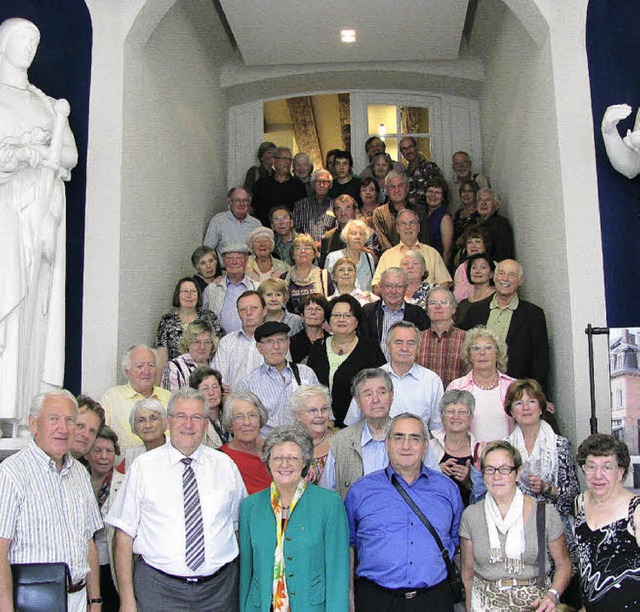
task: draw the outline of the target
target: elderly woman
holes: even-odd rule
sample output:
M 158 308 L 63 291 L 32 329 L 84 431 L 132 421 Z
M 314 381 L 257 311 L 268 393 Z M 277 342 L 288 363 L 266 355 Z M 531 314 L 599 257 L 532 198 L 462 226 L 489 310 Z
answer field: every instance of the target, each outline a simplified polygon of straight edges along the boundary
M 129 418 L 131 429 L 142 441 L 142 445 L 126 448 L 123 461 L 118 466 L 117 470 L 124 472 L 127 466 L 140 454 L 161 446 L 166 443 L 167 415 L 165 408 L 160 401 L 150 398 L 138 400 L 134 405 L 130 413 Z
M 241 503 L 239 525 L 240 559 L 240 585 L 239 589 L 240 609 L 245 611 L 306 612 L 314 610 L 330 612 L 344 612 L 349 609 L 349 531 L 346 513 L 341 499 L 337 493 L 319 488 L 305 480 L 313 457 L 313 444 L 309 435 L 297 425 L 274 428 L 264 444 L 262 458 L 273 478 L 270 488 L 247 498 Z
M 356 273 L 356 265 L 350 258 L 345 256 L 336 260 L 332 267 L 331 272 L 335 292 L 330 297 L 331 299 L 340 295 L 347 294 L 353 296 L 362 305 L 378 300 L 380 298 L 369 291 L 364 291 L 360 289 L 357 283 Z
M 427 296 L 430 290 L 436 286 L 436 285 L 429 282 L 425 258 L 419 251 L 412 249 L 404 252 L 399 266 L 406 272 L 408 281 L 407 289 L 405 293 L 405 301 L 409 303 L 418 305 L 426 310 L 427 306 Z
M 315 259 L 320 255 L 312 237 L 306 234 L 299 234 L 293 239 L 292 250 L 292 256 L 294 260 L 294 264 L 286 275 L 284 280 L 287 285 L 289 298 L 287 305 L 287 309 L 295 314 L 301 314 L 301 302 L 304 297 L 312 293 L 322 293 L 321 269 L 314 264 Z
M 232 440 L 227 444 L 221 446 L 219 450 L 230 456 L 236 464 L 249 494 L 265 489 L 271 483 L 271 476 L 266 469 L 260 458 L 264 442 L 260 435 L 260 430 L 268 420 L 268 414 L 260 399 L 250 391 L 243 391 L 238 393 L 231 394 L 224 403 L 223 418 L 223 426 L 232 436 Z
M 479 449 L 480 445 L 470 431 L 470 426 L 473 418 L 475 407 L 475 399 L 470 392 L 462 390 L 449 390 L 442 397 L 439 408 L 443 428 L 431 432 L 434 438 L 431 442 L 431 447 L 443 473 L 451 478 L 458 486 L 465 507 L 481 498 L 485 490 L 479 470 Z
M 496 265 L 490 256 L 485 253 L 479 253 L 472 256 L 461 265 L 466 265 L 466 276 L 472 288 L 471 295 L 461 300 L 458 304 L 454 318 L 454 322 L 458 325 L 462 324 L 468 311 L 473 304 L 483 300 L 493 295 L 496 291 L 493 279 Z
M 504 403 L 509 386 L 515 379 L 502 373 L 506 368 L 507 356 L 506 344 L 493 330 L 480 326 L 467 331 L 461 350 L 463 360 L 471 370 L 466 376 L 453 380 L 446 389 L 469 390 L 476 400 L 476 406 L 470 429 L 479 441 L 489 441 L 506 438 L 514 428 L 513 419 L 504 412 Z
M 427 217 L 427 223 L 429 235 L 429 244 L 439 252 L 446 266 L 449 267 L 452 258 L 453 238 L 453 219 L 447 210 L 446 199 L 446 182 L 442 179 L 438 177 L 429 180 L 426 185 Z
M 203 439 L 203 444 L 215 449 L 219 448 L 225 443 L 229 441 L 229 435 L 222 425 L 221 418 L 222 414 L 222 397 L 224 391 L 220 372 L 208 366 L 203 366 L 195 369 L 191 374 L 189 378 L 189 386 L 201 392 L 207 400 L 208 404 L 207 415 L 209 420 L 207 429 Z
M 371 228 L 362 220 L 355 219 L 348 222 L 343 229 L 340 235 L 341 239 L 347 246 L 343 249 L 335 251 L 328 254 L 325 261 L 325 269 L 332 270 L 337 260 L 343 257 L 347 257 L 352 261 L 356 263 L 356 271 L 358 287 L 364 291 L 370 291 L 372 280 L 376 265 L 373 257 L 370 252 L 365 251 L 365 244 L 371 236 L 372 232 Z
M 381 191 L 380 187 L 375 179 L 371 177 L 365 177 L 361 179 L 360 190 L 360 197 L 363 205 L 360 208 L 358 217 L 365 221 L 372 230 L 374 229 L 373 222 L 373 212 L 380 204 L 379 199 Z
M 289 335 L 291 336 L 299 332 L 304 328 L 304 324 L 300 316 L 289 312 L 286 308 L 286 303 L 288 296 L 287 286 L 285 282 L 280 279 L 272 278 L 264 281 L 260 284 L 257 290 L 264 300 L 266 307 L 265 323 L 270 321 L 283 323 L 289 326 L 290 330 Z
M 218 263 L 214 248 L 206 246 L 196 248 L 191 257 L 192 266 L 197 270 L 197 274 L 193 275 L 193 279 L 197 284 L 202 294 L 209 284 L 213 283 L 218 273 Z
M 332 396 L 332 407 L 335 417 L 335 426 L 343 427 L 351 399 L 351 383 L 356 374 L 364 368 L 378 367 L 386 362 L 378 344 L 371 341 L 367 338 L 358 336 L 357 330 L 362 321 L 362 307 L 356 299 L 349 295 L 342 295 L 331 300 L 328 307 L 329 321 L 333 335 L 317 343 L 312 347 L 307 364 L 314 370 L 320 383 L 328 387 Z
M 115 461 L 120 452 L 117 434 L 107 426 L 103 426 L 97 436 L 93 446 L 86 456 L 88 462 L 92 485 L 95 493 L 102 517 L 106 517 L 124 479 L 124 475 L 114 470 Z M 106 525 L 94 535 L 100 569 L 100 593 L 103 600 L 102 610 L 116 612 L 119 608 L 120 602 L 111 571 L 112 545 L 115 529 L 110 526 Z
M 219 320 L 213 312 L 203 308 L 202 294 L 197 283 L 190 277 L 184 277 L 178 281 L 175 287 L 172 301 L 175 311 L 162 316 L 158 326 L 155 347 L 157 351 L 157 367 L 158 379 L 162 375 L 164 367 L 168 360 L 174 359 L 182 353 L 180 349 L 180 342 L 187 325 L 198 319 L 209 321 L 215 333 L 220 338 L 223 334 Z
M 307 432 L 311 436 L 313 443 L 313 455 L 306 478 L 307 482 L 317 485 L 323 472 L 330 446 L 330 439 L 333 433 L 333 429 L 331 425 L 332 414 L 331 409 L 331 398 L 328 388 L 322 385 L 306 385 L 297 388 L 290 397 L 289 403 L 295 419 Z
M 385 178 L 391 170 L 393 166 L 393 163 L 390 156 L 386 153 L 378 153 L 372 158 L 371 163 L 372 172 L 373 176 L 376 181 L 379 188 L 378 204 L 383 204 L 387 199 L 387 194 L 385 186 Z
M 259 145 L 257 153 L 258 165 L 248 169 L 245 177 L 244 188 L 252 193 L 256 182 L 261 178 L 270 176 L 273 172 L 273 162 L 276 146 L 273 142 L 265 141 Z
M 296 363 L 302 363 L 306 364 L 311 349 L 314 344 L 329 335 L 326 329 L 326 311 L 328 307 L 327 299 L 321 293 L 312 293 L 303 299 L 301 305 L 304 329 L 291 337 L 290 350 L 292 360 Z
M 270 228 L 264 227 L 260 227 L 253 230 L 247 237 L 246 242 L 251 254 L 248 258 L 245 271 L 245 275 L 256 283 L 256 285 L 270 278 L 280 278 L 288 272 L 289 266 L 284 262 L 272 256 L 275 246 L 274 232 Z
M 469 297 L 473 292 L 473 284 L 469 277 L 469 264 L 468 260 L 473 256 L 479 254 L 486 254 L 487 252 L 484 240 L 484 231 L 478 226 L 473 226 L 467 230 L 461 239 L 463 242 L 463 251 L 460 260 L 461 262 L 455 270 L 454 279 L 454 294 L 459 301 Z
M 571 572 L 571 562 L 567 550 L 562 522 L 556 510 L 548 504 L 545 509 L 544 538 L 542 542 L 554 562 L 555 573 L 551 583 L 546 579 L 541 585 L 538 578 L 540 571 L 539 563 L 544 563 L 542 574 L 547 578 L 550 568 L 547 554 L 538 557 L 537 513 L 542 510 L 534 498 L 524 495 L 516 485 L 521 473 L 522 460 L 518 450 L 506 441 L 497 441 L 487 445 L 482 454 L 481 467 L 487 491 L 484 500 L 467 508 L 463 513 L 459 529 L 461 550 L 462 574 L 466 589 L 466 610 L 500 612 L 551 611 L 556 610 L 560 595 L 569 583 Z
M 577 455 L 577 462 L 584 472 L 588 490 L 576 498 L 575 537 L 578 550 L 582 598 L 587 612 L 608 612 L 640 609 L 640 496 L 636 496 L 622 485 L 630 466 L 630 456 L 626 444 L 610 435 L 604 434 L 593 434 L 580 444 Z
M 210 323 L 206 320 L 198 319 L 188 325 L 184 332 L 180 344 L 182 354 L 168 362 L 164 368 L 161 382 L 161 386 L 173 393 L 180 388 L 188 386 L 189 377 L 192 371 L 199 367 L 208 366 L 219 341 Z

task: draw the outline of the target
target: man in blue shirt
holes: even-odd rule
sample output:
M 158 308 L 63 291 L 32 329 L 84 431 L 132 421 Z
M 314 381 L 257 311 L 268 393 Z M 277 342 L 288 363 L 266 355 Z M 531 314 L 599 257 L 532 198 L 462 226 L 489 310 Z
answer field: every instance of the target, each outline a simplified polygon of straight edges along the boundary
M 423 459 L 428 447 L 428 433 L 422 419 L 410 413 L 402 413 L 392 420 L 386 439 L 389 464 L 386 468 L 363 477 L 351 486 L 345 501 L 350 527 L 350 542 L 352 549 L 352 560 L 357 558 L 357 566 L 353 567 L 355 609 L 370 612 L 416 612 L 428 609 L 444 612 L 453 611 L 453 597 L 447 578 L 446 566 L 440 550 L 433 537 L 393 485 L 395 480 L 401 485 L 428 519 L 439 535 L 451 558 L 459 542 L 458 529 L 463 506 L 457 487 L 449 478 L 424 466 Z

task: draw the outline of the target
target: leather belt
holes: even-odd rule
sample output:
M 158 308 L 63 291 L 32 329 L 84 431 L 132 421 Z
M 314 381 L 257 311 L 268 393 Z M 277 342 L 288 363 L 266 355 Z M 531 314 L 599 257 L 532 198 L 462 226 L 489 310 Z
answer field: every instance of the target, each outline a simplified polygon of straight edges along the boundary
M 202 584 L 211 580 L 223 572 L 233 561 L 224 565 L 211 575 L 205 576 L 179 576 L 167 573 L 154 567 L 149 564 L 142 558 L 140 560 L 153 570 L 171 579 L 187 584 Z
M 66 589 L 69 594 L 75 593 L 81 591 L 86 585 L 86 581 L 87 580 L 83 579 L 78 582 L 74 584 L 68 584 Z

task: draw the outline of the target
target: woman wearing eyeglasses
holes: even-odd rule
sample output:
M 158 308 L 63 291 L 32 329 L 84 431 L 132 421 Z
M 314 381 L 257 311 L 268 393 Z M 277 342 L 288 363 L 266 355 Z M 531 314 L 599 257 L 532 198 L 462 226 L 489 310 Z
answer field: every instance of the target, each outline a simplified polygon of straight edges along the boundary
M 587 484 L 587 491 L 576 498 L 575 536 L 579 554 L 579 564 L 583 602 L 587 612 L 608 612 L 640 609 L 640 496 L 636 496 L 622 485 L 630 466 L 630 456 L 626 444 L 610 435 L 604 434 L 592 434 L 578 447 L 577 462 L 584 472 Z
M 555 571 L 552 582 L 548 578 L 550 567 L 547 553 L 542 556 L 544 583 L 539 580 L 537 517 L 538 507 L 534 498 L 524 495 L 516 484 L 521 475 L 522 461 L 519 451 L 506 441 L 489 442 L 482 453 L 481 468 L 487 491 L 484 500 L 467 508 L 463 513 L 459 529 L 461 550 L 462 576 L 466 590 L 466 610 L 476 612 L 523 612 L 527 611 L 550 612 L 556 610 L 560 596 L 569 583 L 571 572 L 571 562 L 566 546 L 563 524 L 556 510 L 550 505 L 545 506 L 544 540 L 547 551 L 553 560 Z
M 317 487 L 305 480 L 313 457 L 313 442 L 308 433 L 298 426 L 282 426 L 274 428 L 264 443 L 262 458 L 273 478 L 270 488 L 248 497 L 241 503 L 239 524 L 240 562 L 239 600 L 241 612 L 306 612 L 314 610 L 328 612 L 346 612 L 349 608 L 349 530 L 344 504 L 337 493 Z
M 238 467 L 248 493 L 251 494 L 264 489 L 270 485 L 272 479 L 261 459 L 261 454 L 264 443 L 264 439 L 260 435 L 260 429 L 268 421 L 268 414 L 261 401 L 256 395 L 249 391 L 244 391 L 232 394 L 224 402 L 223 419 L 222 424 L 224 429 L 232 435 L 233 439 L 227 444 L 222 445 L 219 450 L 224 452 L 232 458 Z
M 323 293 L 321 274 L 320 268 L 314 264 L 314 260 L 320 255 L 312 237 L 306 234 L 298 234 L 293 241 L 291 251 L 294 263 L 284 278 L 288 291 L 288 297 L 287 310 L 297 315 L 301 315 L 301 303 L 304 297 L 312 293 Z
M 514 428 L 514 421 L 504 410 L 504 402 L 509 386 L 515 379 L 502 373 L 506 369 L 507 355 L 506 344 L 493 330 L 480 326 L 467 331 L 461 350 L 462 359 L 472 369 L 468 374 L 451 382 L 446 389 L 468 390 L 476 399 L 476 406 L 470 429 L 478 441 L 490 441 L 506 438 Z
M 138 400 L 134 405 L 129 416 L 131 430 L 142 440 L 143 444 L 126 448 L 124 452 L 124 459 L 116 468 L 119 472 L 124 473 L 126 469 L 138 455 L 166 444 L 167 414 L 165 409 L 160 401 L 149 398 Z
M 203 367 L 209 365 L 218 343 L 218 339 L 209 321 L 197 319 L 186 327 L 180 343 L 182 353 L 176 358 L 169 361 L 164 368 L 161 382 L 161 386 L 173 393 L 183 387 L 189 386 L 189 375 L 198 367 Z
M 352 380 L 359 371 L 366 368 L 378 367 L 386 362 L 380 347 L 366 338 L 358 336 L 357 331 L 363 317 L 362 308 L 357 300 L 350 295 L 346 294 L 332 299 L 329 303 L 327 311 L 330 326 L 333 335 L 315 343 L 311 349 L 307 365 L 313 369 L 320 383 L 328 387 L 332 397 L 332 406 L 336 427 L 344 427 L 344 420 L 352 398 L 351 391 Z
M 229 435 L 222 425 L 222 401 L 224 390 L 220 372 L 208 366 L 196 368 L 191 374 L 189 378 L 189 386 L 201 392 L 207 400 L 208 404 L 208 408 L 207 413 L 209 421 L 202 443 L 206 446 L 216 449 L 229 441 Z
M 331 422 L 332 415 L 331 408 L 331 397 L 327 388 L 322 385 L 306 385 L 297 388 L 290 397 L 290 406 L 295 419 L 307 432 L 312 437 L 313 445 L 313 456 L 305 480 L 317 485 L 323 472 L 330 446 L 330 439 L 333 433 Z

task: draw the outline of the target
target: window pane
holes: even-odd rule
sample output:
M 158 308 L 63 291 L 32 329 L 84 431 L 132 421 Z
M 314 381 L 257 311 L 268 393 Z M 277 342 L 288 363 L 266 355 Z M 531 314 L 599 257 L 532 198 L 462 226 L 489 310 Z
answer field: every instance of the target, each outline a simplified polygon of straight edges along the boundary
M 422 137 L 420 138 L 416 138 L 418 144 L 418 148 L 419 152 L 423 154 L 428 161 L 432 161 L 431 152 L 431 137 Z
M 401 109 L 401 117 L 402 133 L 430 133 L 429 109 L 425 107 L 409 107 L 403 106 Z
M 380 126 L 383 124 L 387 134 L 398 134 L 397 115 L 397 107 L 394 105 L 368 105 L 368 133 L 371 135 L 380 134 Z
M 399 160 L 398 142 L 398 138 L 388 138 L 387 136 L 384 140 L 386 147 L 385 152 L 390 155 L 393 160 Z

